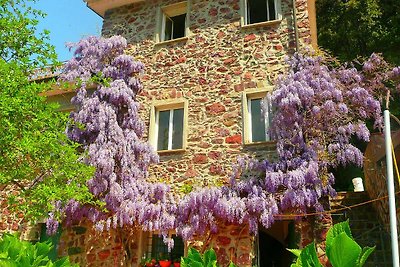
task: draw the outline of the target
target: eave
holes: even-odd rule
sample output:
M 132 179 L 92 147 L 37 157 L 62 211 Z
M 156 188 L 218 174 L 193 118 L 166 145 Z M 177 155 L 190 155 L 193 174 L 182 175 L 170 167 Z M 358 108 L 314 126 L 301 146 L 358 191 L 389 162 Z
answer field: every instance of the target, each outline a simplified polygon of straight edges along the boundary
M 100 16 L 104 17 L 106 11 L 111 9 L 130 4 L 140 2 L 147 1 L 145 0 L 84 0 L 85 3 L 86 1 L 87 6 Z

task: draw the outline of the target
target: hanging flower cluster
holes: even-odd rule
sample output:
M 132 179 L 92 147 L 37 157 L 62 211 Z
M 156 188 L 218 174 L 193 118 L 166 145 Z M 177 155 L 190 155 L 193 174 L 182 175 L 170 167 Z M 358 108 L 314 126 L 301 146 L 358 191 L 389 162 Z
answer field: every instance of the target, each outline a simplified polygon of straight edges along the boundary
M 158 157 L 143 139 L 144 125 L 138 114 L 139 104 L 135 97 L 142 88 L 137 76 L 144 70 L 143 65 L 123 53 L 127 45 L 124 38 L 116 36 L 109 38 L 90 37 L 76 44 L 74 58 L 66 64 L 61 80 L 77 82 L 79 89 L 72 101 L 78 108 L 71 116 L 71 123 L 66 131 L 70 139 L 80 143 L 87 153 L 86 162 L 96 168 L 95 176 L 87 183 L 92 194 L 105 203 L 105 210 L 90 206 L 82 206 L 73 199 L 61 209 L 66 215 L 67 223 L 84 217 L 94 222 L 98 230 L 134 225 L 148 231 L 159 230 L 165 237 L 169 230 L 174 230 L 186 240 L 197 234 L 217 231 L 218 222 L 249 223 L 251 232 L 256 232 L 260 222 L 264 227 L 270 227 L 276 215 L 287 212 L 300 213 L 310 210 L 322 210 L 321 198 L 335 193 L 332 187 L 334 180 L 330 170 L 340 164 L 354 163 L 362 165 L 362 153 L 348 141 L 354 135 L 365 141 L 369 141 L 369 132 L 365 124 L 366 119 L 374 119 L 377 126 L 381 123 L 380 104 L 376 97 L 375 91 L 385 89 L 384 82 L 389 76 L 371 74 L 381 67 L 384 61 L 374 54 L 364 65 L 363 71 L 348 67 L 328 68 L 320 58 L 297 55 L 289 61 L 290 71 L 278 81 L 272 97 L 275 108 L 273 133 L 276 138 L 279 158 L 277 162 L 259 161 L 247 158 L 240 158 L 234 168 L 230 185 L 197 189 L 183 196 L 176 195 L 168 185 L 161 183 L 151 183 L 146 180 L 148 164 L 158 163 Z M 173 240 L 166 238 L 165 242 L 172 248 Z M 96 87 L 92 94 L 87 90 L 90 86 Z M 53 230 L 54 220 L 49 219 L 48 223 Z

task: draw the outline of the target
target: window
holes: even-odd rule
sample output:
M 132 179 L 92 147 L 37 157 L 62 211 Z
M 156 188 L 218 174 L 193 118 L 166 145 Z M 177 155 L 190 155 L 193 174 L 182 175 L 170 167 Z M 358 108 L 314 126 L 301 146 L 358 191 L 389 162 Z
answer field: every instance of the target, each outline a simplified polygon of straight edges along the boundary
M 270 95 L 265 91 L 257 91 L 255 92 L 245 92 L 243 99 L 243 121 L 244 143 L 247 144 L 261 142 L 270 141 L 269 127 L 271 123 L 272 119 L 272 110 L 271 106 Z M 266 101 L 268 112 L 264 115 L 261 110 L 262 102 Z
M 157 150 L 165 150 L 180 149 L 182 148 L 183 134 L 183 108 L 174 109 L 168 110 L 158 111 L 156 115 L 157 135 Z
M 174 246 L 172 250 L 168 254 L 168 249 L 167 245 L 163 242 L 163 237 L 156 234 L 149 233 L 148 238 L 146 253 L 146 257 L 150 258 L 159 259 L 162 257 L 168 258 L 168 259 L 173 261 L 174 260 L 180 259 L 184 254 L 184 243 L 181 237 L 174 235 L 171 236 L 174 241 Z
M 281 16 L 280 0 L 243 0 L 243 7 L 244 11 L 243 18 L 243 25 L 247 25 L 252 24 L 269 21 L 279 20 Z
M 188 7 L 186 2 L 182 2 L 164 7 L 161 8 L 160 14 L 157 19 L 160 20 L 158 29 L 157 39 L 162 42 L 181 38 L 185 37 L 187 32 L 187 24 L 188 19 L 187 16 L 188 12 L 187 11 Z
M 185 148 L 186 142 L 186 130 L 185 132 L 186 119 L 187 101 L 183 100 L 178 100 L 174 102 L 161 103 L 160 105 L 153 105 L 150 124 L 150 141 L 154 148 L 155 147 L 157 151 L 161 151 L 180 150 Z

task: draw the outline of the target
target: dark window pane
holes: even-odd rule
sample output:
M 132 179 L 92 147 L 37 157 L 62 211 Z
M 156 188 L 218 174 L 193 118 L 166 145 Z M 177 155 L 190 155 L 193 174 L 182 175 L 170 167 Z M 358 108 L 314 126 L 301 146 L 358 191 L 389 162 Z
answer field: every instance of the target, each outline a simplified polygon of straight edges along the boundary
M 182 238 L 175 235 L 171 235 L 174 241 L 174 247 L 170 253 L 168 253 L 168 250 L 167 245 L 164 244 L 162 236 L 154 235 L 153 234 L 152 241 L 152 250 L 151 254 L 152 258 L 157 258 L 161 256 L 168 256 L 169 260 L 180 259 L 183 255 L 184 257 L 184 244 Z
M 172 112 L 174 112 L 173 117 L 173 122 L 172 145 L 172 149 L 177 149 L 182 148 L 183 136 L 183 116 L 184 114 L 183 109 L 176 109 Z
M 247 3 L 248 17 L 248 21 L 247 21 L 249 24 L 267 21 L 267 0 L 248 0 Z
M 172 17 L 171 18 L 173 21 L 173 39 L 180 38 L 185 36 L 185 28 L 186 14 L 181 14 L 183 15 L 180 15 Z
M 251 128 L 252 142 L 262 141 L 266 141 L 265 130 L 265 120 L 263 116 L 262 117 L 261 106 L 261 99 L 251 99 L 250 102 L 251 108 L 250 113 L 251 111 Z
M 168 142 L 169 122 L 170 112 L 171 111 L 168 110 L 164 111 L 160 111 L 158 117 L 158 133 L 157 150 L 167 150 L 168 148 Z
M 164 37 L 164 41 L 171 40 L 172 38 L 173 22 L 173 20 L 167 16 L 165 14 L 165 24 Z
M 177 260 L 184 256 L 184 243 L 181 237 L 180 237 L 173 235 L 174 243 L 174 247 L 171 252 L 171 256 L 172 260 Z
M 151 256 L 156 259 L 164 255 L 167 255 L 168 253 L 168 247 L 164 244 L 162 236 L 154 235 L 152 237 L 152 247 Z
M 267 0 L 268 2 L 269 11 L 269 15 L 268 20 L 275 20 L 276 18 L 276 13 L 274 1 L 276 0 Z

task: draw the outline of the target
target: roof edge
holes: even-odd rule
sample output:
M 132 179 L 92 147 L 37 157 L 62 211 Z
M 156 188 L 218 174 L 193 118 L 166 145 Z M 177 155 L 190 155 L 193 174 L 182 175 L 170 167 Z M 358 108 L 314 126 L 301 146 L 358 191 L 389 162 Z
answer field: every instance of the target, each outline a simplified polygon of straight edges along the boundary
M 107 10 L 109 10 L 115 8 L 133 3 L 142 2 L 146 0 L 84 0 L 84 1 L 88 7 L 96 13 L 103 18 Z

